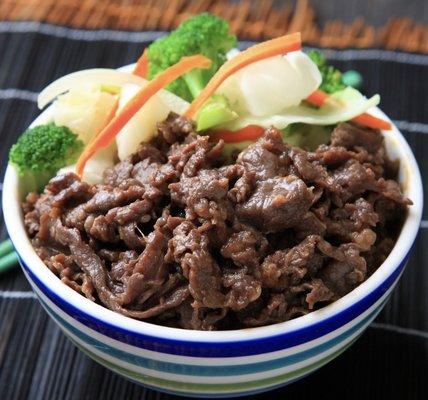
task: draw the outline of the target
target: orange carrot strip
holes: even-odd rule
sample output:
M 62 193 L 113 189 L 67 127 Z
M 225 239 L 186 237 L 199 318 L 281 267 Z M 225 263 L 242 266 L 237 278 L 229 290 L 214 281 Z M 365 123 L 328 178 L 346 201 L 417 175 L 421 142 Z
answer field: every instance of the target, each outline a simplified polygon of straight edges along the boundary
M 330 98 L 330 96 L 326 93 L 321 90 L 316 90 L 310 95 L 306 98 L 306 101 L 313 105 L 320 107 L 323 105 L 326 100 Z M 335 107 L 339 107 L 341 106 L 341 102 L 331 99 L 330 100 L 331 104 L 337 106 Z
M 386 130 L 390 130 L 392 129 L 391 122 L 376 117 L 372 115 L 367 113 L 364 113 L 354 118 L 353 117 L 352 121 L 358 124 L 372 129 Z
M 316 90 L 310 95 L 306 98 L 306 101 L 310 102 L 309 103 L 318 107 L 321 107 L 327 99 L 328 99 L 329 95 L 321 90 Z
M 221 129 L 217 130 L 211 135 L 214 140 L 224 140 L 225 143 L 234 143 L 246 141 L 254 141 L 263 135 L 265 129 L 257 125 L 249 125 L 247 126 L 235 131 L 230 131 L 225 129 Z
M 78 161 L 76 167 L 76 173 L 81 177 L 86 163 L 100 148 L 107 147 L 120 131 L 129 121 L 143 106 L 148 100 L 160 90 L 176 79 L 195 68 L 209 68 L 211 65 L 211 60 L 201 55 L 196 55 L 188 57 L 183 57 L 179 62 L 163 71 L 152 80 L 148 82 L 146 86 L 140 89 L 134 96 L 110 122 L 85 148 Z
M 294 51 L 301 49 L 301 37 L 300 33 L 295 33 L 287 35 L 258 44 L 251 47 L 242 52 L 222 65 L 195 100 L 191 104 L 184 115 L 191 119 L 199 109 L 225 80 L 234 73 L 246 66 L 257 61 Z
M 367 113 L 364 113 L 350 120 L 354 122 L 366 127 L 374 129 L 386 130 L 390 130 L 391 126 L 390 122 L 384 120 Z M 305 99 L 306 101 L 318 107 L 321 107 L 325 101 L 329 98 L 329 95 L 321 90 L 317 90 Z
M 145 48 L 142 54 L 138 60 L 136 64 L 134 69 L 133 74 L 141 77 L 142 78 L 147 79 L 149 62 L 148 53 L 148 48 Z
M 115 101 L 108 115 L 104 124 L 97 134 L 94 136 L 96 136 L 101 133 L 104 128 L 109 124 L 114 117 L 117 111 L 119 104 L 119 99 L 120 98 L 116 97 Z

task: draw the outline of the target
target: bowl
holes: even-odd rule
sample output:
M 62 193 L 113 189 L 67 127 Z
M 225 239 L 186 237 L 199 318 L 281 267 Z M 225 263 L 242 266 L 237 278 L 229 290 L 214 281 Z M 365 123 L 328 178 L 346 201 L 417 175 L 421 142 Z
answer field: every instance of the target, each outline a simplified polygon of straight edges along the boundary
M 19 178 L 14 168 L 9 166 L 6 172 L 3 189 L 3 211 L 8 232 L 18 254 L 23 271 L 42 305 L 50 316 L 74 344 L 97 362 L 125 377 L 150 388 L 179 395 L 199 397 L 229 397 L 253 394 L 288 384 L 309 374 L 332 360 L 354 343 L 384 306 L 403 271 L 420 225 L 423 200 L 421 177 L 414 157 L 406 141 L 394 126 L 392 131 L 384 132 L 386 147 L 391 158 L 400 160 L 399 178 L 405 194 L 415 203 L 410 208 L 397 242 L 390 255 L 369 279 L 338 301 L 321 309 L 290 321 L 257 328 L 215 332 L 195 331 L 159 326 L 123 316 L 88 300 L 61 282 L 44 264 L 35 252 L 25 232 L 20 204 L 22 197 Z M 51 109 L 47 109 L 34 121 L 33 125 L 51 121 Z M 388 119 L 378 108 L 370 111 L 377 116 Z

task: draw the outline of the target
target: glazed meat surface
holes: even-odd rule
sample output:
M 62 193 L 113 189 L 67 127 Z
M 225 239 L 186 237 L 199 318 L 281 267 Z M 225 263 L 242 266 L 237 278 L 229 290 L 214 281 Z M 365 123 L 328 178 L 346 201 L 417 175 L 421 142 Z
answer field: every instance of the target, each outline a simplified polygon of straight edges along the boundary
M 104 184 L 89 185 L 71 173 L 53 177 L 42 194 L 30 193 L 23 205 L 26 229 L 38 254 L 48 267 L 66 284 L 89 299 L 126 316 L 163 325 L 188 329 L 211 330 L 237 329 L 271 324 L 302 316 L 342 297 L 366 280 L 386 258 L 393 247 L 410 201 L 404 197 L 396 180 L 397 165 L 386 158 L 382 135 L 376 131 L 342 123 L 333 130 L 330 143 L 310 152 L 287 145 L 275 128 L 266 129 L 264 136 L 244 150 L 233 161 L 222 159 L 223 142 L 211 143 L 208 136 L 196 135 L 191 121 L 171 113 L 158 127 L 157 136 L 149 143 L 143 143 L 133 155 L 104 172 Z

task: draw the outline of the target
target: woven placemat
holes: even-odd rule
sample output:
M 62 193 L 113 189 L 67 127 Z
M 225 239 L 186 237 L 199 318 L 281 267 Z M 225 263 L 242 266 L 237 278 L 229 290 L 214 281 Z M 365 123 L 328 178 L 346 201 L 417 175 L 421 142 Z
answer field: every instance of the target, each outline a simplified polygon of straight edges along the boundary
M 144 1 L 155 10 L 155 4 L 168 4 L 168 11 L 149 21 L 149 13 L 129 15 L 127 20 L 106 2 L 33 0 L 20 1 L 0 0 L 0 18 L 12 20 L 38 20 L 49 24 L 21 23 L 0 23 L 0 190 L 10 148 L 18 136 L 39 113 L 36 102 L 38 92 L 55 79 L 71 72 L 89 68 L 114 68 L 134 62 L 146 46 L 162 33 L 156 32 L 125 33 L 121 30 L 162 30 L 175 26 L 173 13 L 182 9 L 177 4 L 189 4 L 189 1 Z M 338 358 L 304 380 L 273 392 L 244 398 L 248 400 L 270 400 L 274 399 L 303 400 L 315 398 L 320 400 L 403 399 L 428 399 L 428 295 L 428 201 L 425 202 L 422 226 L 407 267 L 398 285 L 382 312 L 353 346 Z M 0 400 L 188 400 L 143 388 L 102 367 L 76 348 L 63 334 L 42 308 L 21 271 L 15 268 L 0 277 Z M 363 92 L 369 96 L 380 92 L 382 109 L 393 119 L 408 141 L 416 157 L 425 181 L 428 176 L 428 117 L 426 110 L 428 87 L 428 55 L 379 50 L 339 50 L 329 49 L 324 51 L 329 60 L 341 70 L 358 70 L 364 77 Z M 290 8 L 288 15 L 282 10 L 276 26 L 283 25 L 285 20 L 301 24 Z M 258 35 L 271 28 L 272 11 L 267 11 L 268 22 L 253 28 Z M 64 29 L 63 25 L 78 28 L 114 29 L 120 32 L 84 31 L 77 29 Z M 0 213 L 0 241 L 6 237 L 7 233 Z M 399 40 L 393 39 L 390 49 L 401 48 Z M 138 4 L 133 0 L 111 2 L 111 4 Z M 241 37 L 253 38 L 241 28 L 238 32 Z M 48 9 L 55 18 L 48 20 L 44 17 Z M 96 16 L 88 17 L 88 10 L 97 11 Z M 236 31 L 243 23 L 233 25 Z M 185 18 L 180 10 L 178 19 Z M 427 185 L 424 198 L 428 199 Z M 316 14 L 311 10 L 313 22 Z M 420 5 L 427 0 L 417 0 Z M 203 2 L 191 1 L 196 5 Z M 198 13 L 201 8 L 190 12 Z
M 38 21 L 80 28 L 94 29 L 155 30 L 169 30 L 191 15 L 206 11 L 216 14 L 230 21 L 232 29 L 240 38 L 255 40 L 274 37 L 290 32 L 302 31 L 304 43 L 312 46 L 343 48 L 347 47 L 362 48 L 372 47 L 423 53 L 428 53 L 428 26 L 416 22 L 410 18 L 402 17 L 391 17 L 387 23 L 377 28 L 368 24 L 361 18 L 356 18 L 351 24 L 338 20 L 328 20 L 321 27 L 316 20 L 316 13 L 308 0 L 298 0 L 294 8 L 289 4 L 277 6 L 273 0 L 256 1 L 252 0 L 233 1 L 228 0 L 50 0 L 0 0 L 0 20 L 25 20 Z

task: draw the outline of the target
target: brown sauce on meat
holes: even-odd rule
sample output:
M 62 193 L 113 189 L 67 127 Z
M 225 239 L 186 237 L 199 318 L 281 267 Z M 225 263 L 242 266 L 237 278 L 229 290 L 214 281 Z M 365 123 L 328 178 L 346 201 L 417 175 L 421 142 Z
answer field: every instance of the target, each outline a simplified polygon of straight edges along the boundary
M 397 166 L 387 159 L 382 136 L 379 132 L 341 123 L 333 132 L 330 144 L 320 146 L 314 153 L 288 146 L 275 128 L 268 129 L 262 138 L 239 154 L 234 163 L 228 164 L 221 157 L 223 143 L 210 143 L 208 136 L 196 136 L 192 122 L 171 113 L 166 121 L 159 124 L 157 137 L 150 143 L 142 144 L 135 154 L 104 172 L 104 184 L 88 185 L 73 174 L 58 175 L 49 182 L 43 194 L 30 194 L 23 206 L 27 231 L 38 254 L 50 269 L 66 284 L 88 298 L 126 316 L 168 326 L 202 330 L 233 329 L 265 325 L 296 318 L 337 300 L 366 280 L 388 256 L 394 244 L 410 201 L 403 196 L 395 178 Z

